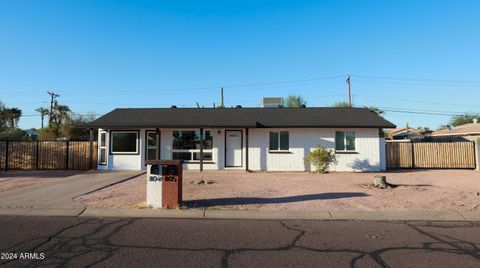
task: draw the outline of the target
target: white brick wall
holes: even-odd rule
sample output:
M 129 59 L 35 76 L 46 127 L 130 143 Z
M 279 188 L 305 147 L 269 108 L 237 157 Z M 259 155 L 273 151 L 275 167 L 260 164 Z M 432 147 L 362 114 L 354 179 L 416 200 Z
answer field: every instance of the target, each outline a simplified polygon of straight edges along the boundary
M 335 131 L 339 130 L 344 131 L 355 131 L 356 135 L 356 153 L 352 154 L 337 154 L 338 158 L 338 164 L 332 167 L 332 171 L 378 171 L 381 169 L 380 156 L 380 142 L 378 134 L 378 129 L 318 129 L 306 128 L 304 129 L 250 129 L 250 140 L 249 166 L 251 170 L 284 171 L 300 171 L 311 170 L 310 165 L 304 163 L 304 157 L 318 145 L 331 149 L 335 149 Z M 289 153 L 269 153 L 268 149 L 269 143 L 269 131 L 289 131 L 289 142 L 290 148 Z
M 379 171 L 385 169 L 385 160 L 384 143 L 379 137 L 378 129 L 331 129 L 309 128 L 297 128 L 293 129 L 249 129 L 249 170 L 280 171 L 304 171 L 313 170 L 310 165 L 304 163 L 304 157 L 318 145 L 331 149 L 335 149 L 335 131 L 356 131 L 356 153 L 338 154 L 338 164 L 332 167 L 331 171 Z M 108 155 L 108 166 L 98 166 L 99 168 L 112 170 L 116 169 L 123 170 L 133 169 L 134 170 L 145 169 L 144 163 L 145 147 L 145 129 L 140 129 L 139 155 Z M 224 160 L 225 129 L 207 129 L 213 132 L 213 164 L 204 164 L 204 170 L 213 170 L 224 169 L 225 158 Z M 270 131 L 289 131 L 289 143 L 290 149 L 288 153 L 272 153 L 268 151 Z M 161 159 L 172 159 L 172 135 L 173 129 L 161 129 Z M 246 155 L 245 146 L 246 142 L 245 129 L 241 129 L 243 134 L 243 150 L 242 169 L 245 169 Z M 185 170 L 199 170 L 199 164 L 185 164 Z M 110 143 L 107 138 L 107 146 Z

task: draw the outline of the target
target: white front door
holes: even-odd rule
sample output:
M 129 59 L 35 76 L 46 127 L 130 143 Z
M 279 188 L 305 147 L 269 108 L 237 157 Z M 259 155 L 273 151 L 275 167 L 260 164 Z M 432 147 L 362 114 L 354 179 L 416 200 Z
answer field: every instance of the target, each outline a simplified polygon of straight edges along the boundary
M 241 167 L 242 165 L 242 131 L 238 130 L 229 130 L 225 132 L 226 139 L 225 144 L 225 155 L 226 159 L 225 162 L 225 166 L 230 167 Z

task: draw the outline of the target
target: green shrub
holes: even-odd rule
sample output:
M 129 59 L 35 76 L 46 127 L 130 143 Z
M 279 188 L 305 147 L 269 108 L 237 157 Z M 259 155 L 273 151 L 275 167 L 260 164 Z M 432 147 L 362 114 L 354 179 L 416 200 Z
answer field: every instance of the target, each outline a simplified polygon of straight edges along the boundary
M 316 168 L 315 172 L 320 173 L 326 173 L 331 165 L 333 164 L 337 164 L 338 163 L 337 158 L 333 150 L 330 150 L 325 148 L 321 146 L 317 146 L 317 148 L 312 151 L 308 153 L 308 155 L 304 158 L 305 162 L 310 163 Z
M 26 139 L 25 132 L 20 129 L 16 128 L 9 128 L 0 131 L 0 140 L 19 141 L 24 140 Z

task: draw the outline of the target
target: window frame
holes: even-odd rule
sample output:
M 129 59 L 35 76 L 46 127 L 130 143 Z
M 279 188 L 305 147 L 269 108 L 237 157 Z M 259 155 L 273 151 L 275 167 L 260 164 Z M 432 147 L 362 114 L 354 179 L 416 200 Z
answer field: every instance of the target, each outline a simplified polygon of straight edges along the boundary
M 194 160 L 194 154 L 196 153 L 200 153 L 200 149 L 174 149 L 173 146 L 174 140 L 173 133 L 176 132 L 196 132 L 200 130 L 196 129 L 189 129 L 175 130 L 176 129 L 172 130 L 172 143 L 171 158 L 175 160 L 173 157 L 174 152 L 175 153 L 190 153 L 191 156 L 191 160 L 183 160 L 185 164 L 186 163 L 200 163 L 200 160 Z M 205 157 L 203 162 L 214 163 L 214 154 L 213 150 L 214 146 L 214 130 L 212 129 L 204 129 L 203 134 L 205 138 L 205 136 L 207 131 L 210 132 L 210 136 L 212 137 L 212 148 L 210 149 L 203 149 L 203 153 L 209 153 L 212 155 L 212 159 L 207 160 Z
M 159 135 L 158 140 L 156 136 L 157 130 L 146 130 L 145 133 L 145 161 L 150 160 L 160 160 L 161 158 L 161 147 L 160 149 L 161 141 L 161 132 L 159 129 Z M 156 140 L 155 148 L 151 147 L 149 147 L 148 142 L 148 134 L 151 133 L 155 134 L 155 142 Z M 155 149 L 156 153 L 155 152 L 156 158 L 157 159 L 149 159 L 148 156 L 148 151 L 151 149 Z
M 281 131 L 269 131 L 269 142 L 268 149 L 269 153 L 290 153 L 290 131 L 285 131 L 279 130 Z M 282 131 L 283 133 L 287 133 L 288 137 L 287 141 L 288 143 L 288 149 L 281 149 L 282 139 L 281 141 L 282 133 L 281 135 Z M 274 133 L 278 134 L 277 135 L 277 148 L 279 149 L 272 149 L 271 146 L 271 135 Z
M 140 153 L 140 144 L 139 146 L 140 140 L 140 131 L 138 130 L 111 130 L 110 133 L 110 144 L 109 142 L 110 154 L 113 155 L 139 155 Z M 114 133 L 135 133 L 136 135 L 136 151 L 134 152 L 114 152 L 113 149 L 114 141 L 113 139 Z
M 108 131 L 103 130 L 99 132 L 99 136 L 98 151 L 98 165 L 100 165 L 104 166 L 108 165 L 108 143 L 108 138 L 107 140 L 108 135 Z M 101 162 L 101 151 L 104 150 L 105 152 L 105 161 L 103 162 Z M 105 143 L 102 147 L 102 134 L 106 135 L 105 136 Z
M 342 153 L 356 153 L 357 151 L 356 132 L 357 131 L 351 130 L 338 131 L 340 130 L 336 131 L 335 132 L 335 152 Z M 353 133 L 354 143 L 354 149 L 347 149 L 347 132 Z M 337 133 L 338 133 L 341 132 L 343 133 L 343 145 L 344 149 L 343 150 L 337 149 Z

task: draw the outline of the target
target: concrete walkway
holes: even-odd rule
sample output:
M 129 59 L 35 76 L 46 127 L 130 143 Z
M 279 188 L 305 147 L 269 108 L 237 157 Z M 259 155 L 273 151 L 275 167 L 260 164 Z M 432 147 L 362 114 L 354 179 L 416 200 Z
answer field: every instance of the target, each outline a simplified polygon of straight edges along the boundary
M 143 173 L 142 171 L 89 171 L 84 173 L 68 177 L 60 180 L 56 179 L 49 183 L 29 186 L 16 189 L 0 193 L 0 209 L 6 213 L 20 213 L 20 215 L 28 214 L 37 215 L 42 215 L 42 213 L 49 215 L 48 210 L 55 214 L 69 216 L 78 215 L 87 207 L 79 202 L 72 200 L 76 197 L 129 179 Z

